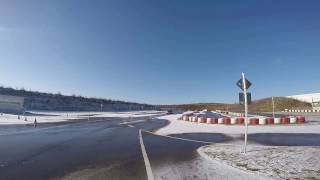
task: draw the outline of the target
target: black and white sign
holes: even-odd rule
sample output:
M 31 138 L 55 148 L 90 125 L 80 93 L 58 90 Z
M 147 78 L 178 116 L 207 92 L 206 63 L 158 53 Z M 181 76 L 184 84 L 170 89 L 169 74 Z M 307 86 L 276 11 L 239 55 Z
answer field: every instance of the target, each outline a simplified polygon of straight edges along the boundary
M 248 80 L 245 78 L 245 81 L 246 87 L 244 87 L 242 77 L 236 84 L 240 89 L 244 90 L 244 88 L 247 89 L 253 84 Z
M 245 103 L 244 93 L 239 93 L 239 104 L 244 105 Z M 247 100 L 248 104 L 251 104 L 251 93 L 247 93 Z

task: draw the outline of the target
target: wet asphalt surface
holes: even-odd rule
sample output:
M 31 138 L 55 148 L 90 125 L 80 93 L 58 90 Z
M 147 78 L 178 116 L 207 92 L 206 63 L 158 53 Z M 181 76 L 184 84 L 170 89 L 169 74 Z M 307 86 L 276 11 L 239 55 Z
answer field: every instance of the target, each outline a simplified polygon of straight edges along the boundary
M 120 118 L 93 118 L 89 120 L 84 120 L 66 123 L 41 124 L 36 128 L 29 126 L 6 126 L 0 127 L 0 179 L 22 179 L 26 180 L 30 179 L 34 180 L 53 179 L 73 179 L 79 176 L 86 179 L 137 179 L 141 180 L 146 179 L 146 173 L 144 163 L 141 152 L 138 135 L 139 129 L 153 131 L 168 124 L 166 120 L 139 118 L 132 119 Z M 169 163 L 187 161 L 197 156 L 196 149 L 206 144 L 178 140 L 158 136 L 147 133 L 143 133 L 144 142 L 152 167 Z M 320 136 L 315 134 L 253 134 L 249 136 L 249 140 L 256 143 L 267 145 L 291 145 L 320 146 Z M 196 133 L 198 134 L 182 134 L 173 136 L 197 140 L 215 142 L 226 142 L 234 140 L 230 137 L 222 134 Z M 125 121 L 135 121 L 145 119 L 145 121 L 136 123 L 131 123 L 132 127 L 118 124 Z

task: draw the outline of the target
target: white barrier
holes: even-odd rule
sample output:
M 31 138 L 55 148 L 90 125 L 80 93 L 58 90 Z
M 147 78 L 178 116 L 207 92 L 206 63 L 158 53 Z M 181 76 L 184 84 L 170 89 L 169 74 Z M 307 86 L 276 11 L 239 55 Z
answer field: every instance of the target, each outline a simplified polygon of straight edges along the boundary
M 209 124 L 211 123 L 212 119 L 213 118 L 207 118 L 206 123 Z
M 232 119 L 231 117 L 230 123 L 232 124 L 236 124 L 236 118 L 234 116 Z
M 192 121 L 193 117 L 191 115 L 189 118 L 189 121 Z
M 266 118 L 264 117 L 260 117 L 259 120 L 259 125 L 265 125 L 266 123 Z
M 218 118 L 218 124 L 223 124 L 223 118 Z
M 274 118 L 274 124 L 280 124 L 280 118 Z
M 290 117 L 290 124 L 295 124 L 296 122 L 296 117 Z
M 192 117 L 192 122 L 196 122 L 197 117 Z

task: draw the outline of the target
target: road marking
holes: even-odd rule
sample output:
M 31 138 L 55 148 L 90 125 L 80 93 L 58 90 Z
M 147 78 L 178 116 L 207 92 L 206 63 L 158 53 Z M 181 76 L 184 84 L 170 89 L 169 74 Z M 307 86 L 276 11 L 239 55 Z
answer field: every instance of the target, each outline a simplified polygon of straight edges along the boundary
M 244 145 L 240 144 L 236 144 L 222 143 L 210 142 L 206 141 L 194 140 L 190 139 L 182 138 L 166 135 L 162 135 L 156 134 L 150 131 L 145 130 L 141 130 L 144 132 L 155 135 L 156 136 L 158 136 L 168 138 L 180 140 L 185 141 L 201 143 L 206 144 L 213 144 L 222 145 L 233 146 L 237 146 L 241 147 Z M 257 145 L 249 145 L 252 147 L 259 147 L 257 148 L 261 147 L 265 148 L 267 147 L 271 148 L 280 147 L 278 146 L 273 146 Z
M 135 121 L 128 121 L 120 123 L 118 124 L 121 125 L 131 124 L 143 122 L 147 121 L 145 120 L 137 120 Z
M 142 153 L 145 164 L 147 175 L 148 180 L 154 180 L 154 178 L 151 167 L 150 162 L 147 155 L 143 140 L 142 135 L 142 131 L 143 130 L 139 129 L 139 137 L 141 148 Z

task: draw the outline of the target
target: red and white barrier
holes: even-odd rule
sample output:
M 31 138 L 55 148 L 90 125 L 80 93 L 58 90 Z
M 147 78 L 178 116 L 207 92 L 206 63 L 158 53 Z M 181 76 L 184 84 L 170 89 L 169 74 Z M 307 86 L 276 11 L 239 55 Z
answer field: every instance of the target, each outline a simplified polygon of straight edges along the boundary
M 264 117 L 254 117 L 248 118 L 248 124 L 251 125 L 275 125 L 282 124 L 280 125 L 295 124 L 300 124 L 305 123 L 305 116 L 301 116 L 291 117 L 284 116 L 280 118 Z M 241 117 L 225 117 L 221 118 L 211 117 L 196 117 L 187 115 L 183 115 L 177 118 L 179 120 L 202 123 L 213 124 L 235 125 L 243 125 L 245 120 L 245 118 Z

